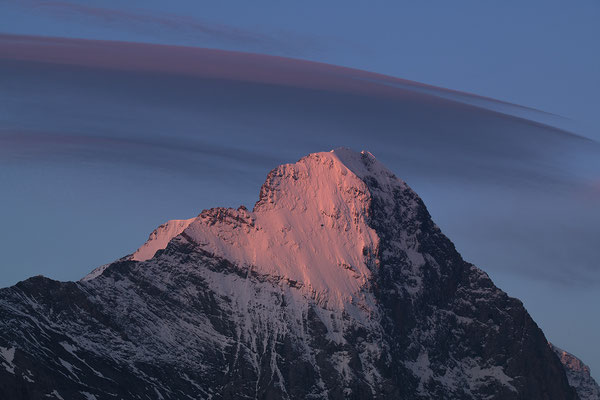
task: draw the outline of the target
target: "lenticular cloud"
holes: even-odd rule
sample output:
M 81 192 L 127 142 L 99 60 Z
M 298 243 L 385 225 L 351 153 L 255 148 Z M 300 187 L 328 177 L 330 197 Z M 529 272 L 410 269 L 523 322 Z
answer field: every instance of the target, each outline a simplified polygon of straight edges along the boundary
M 12 76 L 5 99 L 6 120 L 0 131 L 0 140 L 11 148 L 11 154 L 34 154 L 44 158 L 35 144 L 45 140 L 47 156 L 97 158 L 101 160 L 139 163 L 164 150 L 159 166 L 176 170 L 189 163 L 196 153 L 208 148 L 209 157 L 219 157 L 212 149 L 226 148 L 224 158 L 243 148 L 251 154 L 247 157 L 234 157 L 241 165 L 261 154 L 270 164 L 297 154 L 344 144 L 359 148 L 368 147 L 384 158 L 393 159 L 411 173 L 429 174 L 436 171 L 451 175 L 494 175 L 500 179 L 547 180 L 577 179 L 577 165 L 565 161 L 562 153 L 583 147 L 599 147 L 594 143 L 543 123 L 544 113 L 504 102 L 360 70 L 275 56 L 197 48 L 136 43 L 8 35 L 0 35 L 0 68 L 5 76 Z M 366 133 L 371 143 L 364 143 Z

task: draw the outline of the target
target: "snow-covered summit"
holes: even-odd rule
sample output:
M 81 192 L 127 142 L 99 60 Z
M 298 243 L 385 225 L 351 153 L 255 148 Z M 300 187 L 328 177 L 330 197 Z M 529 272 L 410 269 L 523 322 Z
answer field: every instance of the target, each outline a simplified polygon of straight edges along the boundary
M 371 273 L 368 265 L 374 262 L 379 239 L 368 223 L 371 194 L 364 181 L 367 176 L 379 183 L 378 187 L 390 192 L 393 187 L 404 187 L 404 183 L 377 161 L 373 155 L 365 151 L 360 153 L 343 148 L 325 152 L 310 154 L 294 164 L 281 165 L 270 172 L 260 191 L 260 197 L 252 212 L 242 207 L 235 209 L 218 208 L 205 211 L 194 219 L 168 222 L 157 229 L 146 243 L 131 256 L 133 260 L 143 261 L 152 258 L 156 251 L 166 247 L 169 241 L 183 232 L 185 237 L 208 252 L 260 273 L 293 282 L 331 306 L 339 306 L 351 300 L 367 282 Z
M 392 177 L 395 182 L 401 182 L 390 170 L 377 160 L 373 154 L 364 150 L 360 152 L 357 152 L 345 147 L 341 147 L 330 151 L 329 153 L 361 179 L 367 176 L 375 176 L 379 180 L 389 181 L 387 180 Z M 316 153 L 319 154 L 327 154 L 325 153 Z

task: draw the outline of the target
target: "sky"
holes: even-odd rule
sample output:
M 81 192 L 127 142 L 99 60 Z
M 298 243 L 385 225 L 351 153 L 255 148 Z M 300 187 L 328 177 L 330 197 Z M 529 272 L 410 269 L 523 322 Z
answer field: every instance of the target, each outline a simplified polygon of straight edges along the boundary
M 501 289 L 521 299 L 550 341 L 584 359 L 597 379 L 600 375 L 600 321 L 597 310 L 600 299 L 600 267 L 597 250 L 600 243 L 600 54 L 598 50 L 600 4 L 594 1 L 564 2 L 389 2 L 224 2 L 208 5 L 194 1 L 59 1 L 5 0 L 0 5 L 0 212 L 4 227 L 0 234 L 0 287 L 40 274 L 59 280 L 77 280 L 94 268 L 135 251 L 154 228 L 169 219 L 193 217 L 206 207 L 246 205 L 251 208 L 268 171 L 282 163 L 293 162 L 309 153 L 343 146 L 370 151 L 421 195 L 438 225 L 453 241 L 465 259 L 484 269 Z

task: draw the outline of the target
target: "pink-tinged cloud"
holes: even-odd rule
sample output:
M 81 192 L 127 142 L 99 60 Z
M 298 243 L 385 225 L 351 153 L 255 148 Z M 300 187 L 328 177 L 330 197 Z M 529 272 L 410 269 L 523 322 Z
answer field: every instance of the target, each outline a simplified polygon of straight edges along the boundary
M 201 151 L 196 142 L 223 146 L 218 152 L 236 154 L 224 148 L 244 142 L 256 152 L 276 158 L 303 149 L 307 152 L 342 145 L 369 148 L 402 164 L 402 168 L 421 174 L 469 176 L 475 179 L 518 179 L 529 182 L 566 181 L 555 172 L 563 168 L 579 176 L 581 168 L 569 161 L 581 158 L 580 147 L 590 147 L 589 142 L 569 133 L 522 117 L 518 112 L 522 108 L 493 100 L 360 70 L 276 56 L 176 46 L 108 41 L 8 35 L 0 35 L 0 69 L 7 84 L 3 103 L 6 117 L 0 129 L 0 141 L 11 145 L 9 155 L 28 154 L 63 154 L 76 159 L 82 154 L 97 153 L 99 158 L 127 160 L 132 163 L 143 163 L 152 158 L 158 166 L 164 158 L 148 156 L 167 144 L 177 143 L 177 148 L 170 147 L 170 154 L 183 153 L 190 147 Z M 189 161 L 182 162 L 175 156 L 170 158 L 181 170 L 189 170 Z M 122 157 L 125 146 L 140 157 Z M 512 108 L 517 116 L 496 109 L 500 105 Z M 25 132 L 45 132 L 48 137 L 36 137 Z M 593 158 L 600 149 L 594 144 L 591 166 L 597 165 Z M 23 135 L 20 139 L 8 134 L 11 130 Z M 240 155 L 240 159 L 249 161 L 253 156 Z M 72 136 L 66 141 L 61 132 Z
M 260 54 L 170 45 L 64 38 L 0 34 L 0 60 L 13 60 L 145 73 L 160 73 L 212 79 L 218 79 L 286 86 L 397 99 L 417 98 L 421 101 L 451 103 L 455 106 L 466 105 L 495 110 L 496 106 L 508 107 L 516 111 L 524 111 L 524 107 L 467 93 L 440 88 L 411 81 L 375 73 L 327 64 Z

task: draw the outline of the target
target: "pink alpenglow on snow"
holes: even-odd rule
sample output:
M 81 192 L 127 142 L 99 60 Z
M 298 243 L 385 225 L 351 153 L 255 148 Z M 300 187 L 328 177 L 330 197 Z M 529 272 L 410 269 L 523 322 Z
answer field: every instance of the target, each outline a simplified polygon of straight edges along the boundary
M 340 306 L 358 296 L 370 276 L 369 263 L 374 262 L 379 240 L 375 232 L 367 223 L 371 195 L 365 184 L 360 178 L 368 173 L 377 176 L 391 194 L 392 187 L 405 187 L 404 183 L 367 152 L 358 153 L 345 149 L 338 149 L 330 152 L 314 153 L 293 164 L 282 165 L 270 172 L 260 192 L 260 198 L 251 212 L 242 207 L 237 209 L 219 208 L 204 211 L 195 219 L 168 222 L 152 233 L 148 242 L 135 252 L 131 259 L 142 261 L 152 258 L 156 251 L 163 248 L 178 235 L 192 242 L 208 252 L 258 272 L 294 283 L 330 307 Z M 365 167 L 364 158 L 368 159 L 369 171 Z
M 151 233 L 146 243 L 139 248 L 131 257 L 132 260 L 139 261 L 147 260 L 153 257 L 158 250 L 164 249 L 171 240 L 185 230 L 195 218 L 191 219 L 183 220 L 171 220 L 166 223 L 161 225 Z

